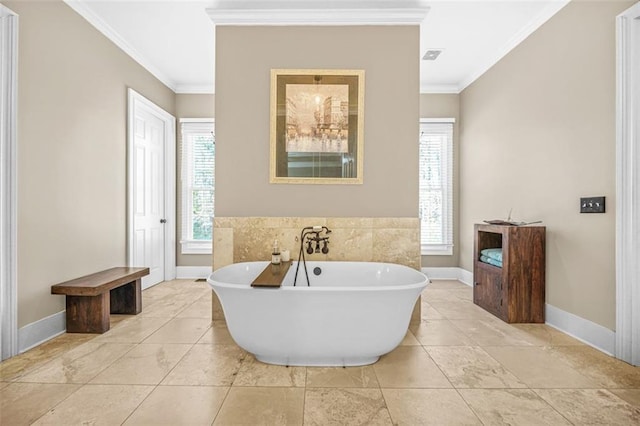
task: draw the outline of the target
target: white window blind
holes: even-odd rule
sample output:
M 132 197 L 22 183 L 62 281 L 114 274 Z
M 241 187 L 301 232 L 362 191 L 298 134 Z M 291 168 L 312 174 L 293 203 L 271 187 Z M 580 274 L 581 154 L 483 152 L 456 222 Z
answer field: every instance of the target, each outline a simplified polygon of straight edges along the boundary
M 181 148 L 182 163 L 181 177 L 182 231 L 181 242 L 183 254 L 210 254 L 212 250 L 212 241 L 215 191 L 214 177 L 215 173 L 215 147 L 214 122 L 210 119 L 182 119 L 181 124 Z
M 421 226 L 421 250 L 423 255 L 451 255 L 453 251 L 453 214 L 452 210 L 453 200 L 453 123 L 451 119 L 446 122 L 435 122 L 430 120 L 420 122 L 419 153 L 419 214 Z

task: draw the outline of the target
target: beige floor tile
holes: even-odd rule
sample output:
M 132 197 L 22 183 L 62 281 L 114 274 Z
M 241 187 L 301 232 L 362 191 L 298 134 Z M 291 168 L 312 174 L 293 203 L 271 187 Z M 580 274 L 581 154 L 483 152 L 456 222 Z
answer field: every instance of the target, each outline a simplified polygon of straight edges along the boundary
M 456 388 L 525 388 L 525 385 L 480 347 L 467 346 L 463 347 L 426 347 L 427 352 Z
M 199 281 L 196 279 L 190 279 L 178 279 L 166 282 L 165 284 L 166 286 L 175 290 L 179 293 L 183 293 L 187 290 L 191 292 L 196 291 L 204 291 L 206 290 L 211 291 L 210 287 L 206 281 Z
M 302 424 L 304 414 L 308 424 L 354 423 L 441 424 L 478 424 L 478 417 L 486 424 L 568 424 L 566 418 L 576 423 L 639 424 L 636 411 L 640 409 L 640 369 L 629 366 L 543 324 L 507 324 L 471 304 L 472 289 L 458 282 L 442 281 L 426 288 L 422 296 L 423 322 L 411 326 L 400 347 L 370 366 L 342 368 L 288 368 L 261 364 L 235 344 L 222 320 L 211 324 L 211 291 L 207 284 L 178 279 L 143 291 L 143 314 L 135 316 L 111 315 L 111 330 L 103 335 L 65 334 L 0 364 L 0 424 L 12 426 L 34 422 L 61 424 L 101 422 L 112 424 L 210 424 L 216 416 L 215 424 Z M 100 376 L 106 381 L 127 380 L 157 383 L 164 376 L 160 386 L 97 384 L 42 384 L 37 382 L 84 382 Z M 515 386 L 509 374 L 532 389 L 467 389 L 463 386 Z M 167 346 L 174 348 L 183 345 L 191 349 L 168 356 L 150 349 Z M 310 402 L 305 413 L 303 385 Z M 570 386 L 583 386 L 587 390 L 561 389 Z M 376 417 L 377 413 L 387 413 L 387 406 L 392 417 Z M 554 407 L 534 392 L 544 396 Z
M 24 382 L 51 383 L 76 383 L 83 384 L 88 382 L 101 372 L 119 359 L 125 354 L 132 349 L 135 345 L 131 344 L 113 343 L 86 343 L 53 360 L 39 369 L 20 378 L 19 381 Z
M 421 344 L 420 343 L 416 338 L 413 333 L 409 330 L 408 329 L 405 335 L 405 336 L 400 344 L 400 346 L 418 346 Z
M 306 389 L 304 409 L 304 426 L 319 425 L 391 425 L 391 419 L 380 389 L 335 388 Z
M 456 290 L 471 290 L 470 286 L 467 285 L 457 280 L 432 280 L 428 285 L 428 289 Z
M 148 308 L 153 304 L 165 298 L 170 297 L 176 293 L 176 289 L 165 284 L 168 283 L 163 283 L 160 285 L 156 285 L 142 291 L 143 311 Z
M 382 389 L 383 394 L 394 425 L 405 425 L 409 426 L 420 425 L 478 425 L 482 424 L 456 390 L 447 389 Z
M 422 345 L 427 346 L 456 346 L 473 345 L 476 343 L 456 327 L 449 320 L 428 320 L 411 326 L 410 329 Z
M 134 315 L 112 314 L 110 316 L 110 328 L 112 329 L 117 326 L 127 322 L 129 320 L 134 319 L 137 317 Z
M 480 346 L 533 346 L 527 340 L 521 331 L 507 324 L 496 318 L 492 317 L 481 320 L 451 320 L 451 323 Z
M 434 320 L 445 319 L 445 317 L 439 312 L 430 304 L 424 301 L 424 298 L 421 304 L 421 320 Z
M 123 423 L 127 418 L 152 390 L 153 386 L 94 385 L 93 385 L 85 385 L 72 395 L 40 418 L 34 425 L 71 425 L 76 424 L 89 425 L 118 425 Z
M 58 404 L 74 392 L 80 388 L 80 385 L 56 384 L 38 384 L 14 383 L 0 390 L 0 425 L 7 425 L 15 426 L 24 425 L 29 425 L 53 407 Z
M 212 345 L 196 344 L 189 351 L 168 375 L 162 383 L 164 385 L 198 385 L 221 386 L 231 386 L 246 354 L 236 346 L 226 345 Z
M 319 387 L 338 388 L 378 388 L 379 386 L 373 367 L 369 365 L 360 367 L 348 367 L 344 368 L 340 367 L 308 367 L 307 372 L 306 387 L 311 388 Z
M 634 367 L 627 363 L 605 354 L 587 345 L 580 346 L 571 346 L 553 347 L 548 351 L 555 358 L 567 363 L 593 381 L 599 384 L 598 387 L 611 388 L 640 388 L 640 367 Z
M 423 303 L 427 303 L 433 306 L 437 303 L 441 303 L 445 302 L 456 303 L 461 301 L 456 294 L 452 293 L 450 289 L 436 288 L 430 284 L 421 294 Z
M 212 301 L 211 294 L 206 294 L 187 307 L 176 316 L 178 318 L 199 318 L 211 320 L 212 318 Z
M 501 425 L 536 426 L 547 425 L 552 426 L 571 425 L 564 417 L 531 390 L 526 389 L 461 389 L 459 391 L 463 398 L 485 425 Z
M 640 408 L 634 407 L 605 389 L 535 389 L 536 393 L 570 421 L 580 425 L 640 425 Z
M 620 398 L 624 400 L 628 403 L 637 407 L 640 408 L 640 389 L 609 389 L 609 391 L 613 393 Z
M 468 286 L 467 285 L 465 289 L 457 289 L 451 290 L 451 293 L 455 296 L 462 301 L 466 301 L 473 302 L 473 291 L 472 287 Z
M 373 365 L 380 386 L 384 388 L 452 388 L 451 384 L 422 347 L 414 346 L 400 346 L 390 353 L 381 357 L 379 361 Z
M 191 347 L 193 345 L 177 344 L 141 344 L 136 346 L 130 351 L 94 378 L 91 382 L 93 384 L 118 384 L 141 385 L 156 385 L 160 383 L 174 366 L 178 363 Z
M 123 322 L 107 332 L 96 337 L 92 342 L 97 343 L 109 342 L 116 343 L 140 343 L 170 320 L 170 317 L 164 318 L 146 318 L 138 315 L 134 318 Z
M 453 302 L 447 301 L 440 301 L 438 300 L 428 301 L 433 307 L 447 319 L 452 320 L 492 320 L 495 318 L 489 313 L 472 302 L 458 299 L 459 300 Z
M 511 326 L 521 331 L 524 338 L 533 345 L 540 346 L 583 346 L 584 344 L 578 340 L 556 329 L 545 324 L 511 324 Z
M 193 318 L 174 318 L 168 322 L 143 341 L 143 343 L 189 343 L 194 344 L 201 338 L 210 326 L 211 321 L 207 319 Z
M 302 425 L 303 421 L 304 389 L 298 388 L 276 388 L 239 387 L 231 388 L 214 422 L 214 426 L 233 425 L 250 425 L 254 426 L 265 425 Z
M 210 328 L 206 330 L 204 334 L 198 342 L 202 344 L 207 344 L 236 345 L 228 330 L 226 323 L 222 321 L 216 321 L 211 324 Z
M 170 318 L 174 317 L 197 300 L 203 294 L 179 293 L 174 293 L 155 302 L 145 309 L 143 309 L 139 316 L 150 318 Z
M 10 381 L 26 374 L 40 368 L 54 358 L 71 350 L 94 338 L 95 334 L 69 333 L 65 333 L 34 348 L 0 363 L 0 380 L 5 381 Z
M 185 386 L 158 386 L 133 413 L 123 425 L 211 425 L 219 410 L 230 388 L 224 387 L 196 386 L 191 387 Z
M 595 388 L 599 385 L 592 381 L 574 369 L 570 365 L 551 356 L 548 351 L 541 347 L 484 347 L 486 351 L 512 373 L 531 388 Z
M 263 386 L 286 387 L 304 387 L 306 378 L 306 367 L 288 367 L 284 366 L 267 364 L 257 361 L 253 355 L 247 355 L 242 363 L 234 381 L 232 386 Z

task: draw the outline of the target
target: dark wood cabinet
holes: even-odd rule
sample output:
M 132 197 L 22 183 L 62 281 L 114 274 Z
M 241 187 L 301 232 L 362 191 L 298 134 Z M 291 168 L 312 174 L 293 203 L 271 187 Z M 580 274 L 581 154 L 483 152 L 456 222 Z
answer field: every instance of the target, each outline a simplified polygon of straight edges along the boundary
M 544 323 L 545 287 L 545 238 L 546 228 L 542 226 L 512 226 L 475 224 L 474 251 L 474 286 L 473 295 L 474 303 L 496 316 L 509 323 Z M 502 250 L 502 268 L 480 261 L 482 250 L 490 248 Z

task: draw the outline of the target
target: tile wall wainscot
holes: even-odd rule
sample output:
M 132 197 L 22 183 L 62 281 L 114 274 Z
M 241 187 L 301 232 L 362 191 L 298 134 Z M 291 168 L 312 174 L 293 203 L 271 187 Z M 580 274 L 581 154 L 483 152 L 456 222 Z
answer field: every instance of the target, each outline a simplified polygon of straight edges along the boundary
M 300 233 L 303 227 L 319 225 L 327 226 L 331 230 L 328 254 L 314 254 L 305 256 L 307 260 L 350 261 L 362 261 L 385 262 L 405 265 L 417 270 L 421 269 L 421 257 L 419 240 L 420 230 L 418 218 L 322 218 L 300 217 L 216 217 L 214 221 L 213 244 L 213 271 L 233 263 L 270 260 L 274 240 L 278 239 L 279 247 L 291 251 L 291 260 L 297 260 L 300 248 Z M 218 299 L 213 291 L 213 320 L 223 320 L 224 316 Z M 412 322 L 420 320 L 420 300 L 419 298 L 412 314 Z

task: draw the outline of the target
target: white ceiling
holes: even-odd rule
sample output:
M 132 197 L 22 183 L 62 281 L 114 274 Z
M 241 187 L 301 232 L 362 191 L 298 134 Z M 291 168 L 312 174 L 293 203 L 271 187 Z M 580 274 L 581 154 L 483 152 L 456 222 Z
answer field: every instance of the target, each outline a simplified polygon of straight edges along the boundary
M 410 11 L 421 20 L 420 58 L 430 48 L 444 49 L 436 61 L 420 61 L 421 93 L 459 93 L 564 6 L 569 0 L 466 0 L 441 0 L 437 1 L 419 0 L 326 0 L 322 1 L 310 0 L 217 0 L 64 0 L 68 4 L 171 89 L 178 93 L 214 93 L 215 45 L 214 24 L 208 13 L 214 16 L 217 9 L 253 16 L 258 10 L 262 19 L 280 15 L 283 9 L 303 9 L 307 15 L 326 11 L 328 7 L 343 11 L 356 12 L 351 16 L 360 16 L 366 10 L 386 11 L 390 14 L 404 10 Z M 422 15 L 414 14 L 418 8 Z

